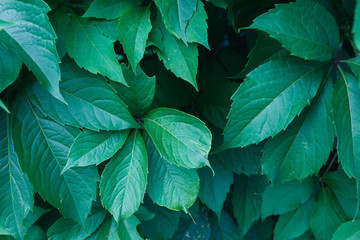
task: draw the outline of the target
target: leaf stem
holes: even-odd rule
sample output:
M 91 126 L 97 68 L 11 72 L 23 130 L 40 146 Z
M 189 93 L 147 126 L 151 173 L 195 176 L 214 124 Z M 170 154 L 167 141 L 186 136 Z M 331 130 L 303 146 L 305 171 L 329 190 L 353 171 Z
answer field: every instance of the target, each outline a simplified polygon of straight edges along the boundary
M 332 158 L 329 165 L 328 166 L 325 171 L 323 175 L 326 175 L 327 173 L 328 172 L 335 161 L 337 159 L 338 153 L 336 152 Z

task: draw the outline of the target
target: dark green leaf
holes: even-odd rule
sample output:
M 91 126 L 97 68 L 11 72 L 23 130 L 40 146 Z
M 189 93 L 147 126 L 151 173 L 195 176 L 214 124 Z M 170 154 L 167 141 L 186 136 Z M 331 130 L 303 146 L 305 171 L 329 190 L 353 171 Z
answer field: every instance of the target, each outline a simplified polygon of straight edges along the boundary
M 142 0 L 130 0 L 132 1 L 126 0 L 94 0 L 91 4 L 89 8 L 83 16 L 84 17 L 92 17 L 108 19 L 109 20 L 119 18 L 127 8 L 133 6 L 137 6 L 141 4 Z
M 22 65 L 22 61 L 21 60 L 15 52 L 10 49 L 8 49 L 0 43 L 0 93 L 16 80 L 19 74 Z
M 57 51 L 61 59 L 65 56 L 66 52 L 66 32 L 70 22 L 70 18 L 68 14 L 67 13 L 65 8 L 61 8 L 57 10 L 52 12 L 49 16 L 51 22 L 53 26 L 57 36 L 56 45 Z

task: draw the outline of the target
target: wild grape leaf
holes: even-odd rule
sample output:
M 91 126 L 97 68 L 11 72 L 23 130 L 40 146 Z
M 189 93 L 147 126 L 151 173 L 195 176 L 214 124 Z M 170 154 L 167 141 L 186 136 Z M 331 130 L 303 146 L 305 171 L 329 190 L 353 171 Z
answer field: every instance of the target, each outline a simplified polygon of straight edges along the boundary
M 87 218 L 86 223 L 85 229 L 80 225 L 70 219 L 66 218 L 60 218 L 48 229 L 47 234 L 49 240 L 62 240 L 75 239 L 75 235 L 77 239 L 85 239 L 89 235 L 90 235 L 101 225 L 104 220 L 106 216 L 106 210 L 98 209 Z
M 8 48 L 17 53 L 22 60 L 30 70 L 32 70 L 36 77 L 45 89 L 51 93 L 56 98 L 64 102 L 64 99 L 59 91 L 60 71 L 59 64 L 60 60 L 56 50 L 55 39 L 56 39 L 56 35 L 50 22 L 46 14 L 50 9 L 46 3 L 41 0 L 35 0 L 30 2 L 26 0 L 3 0 L 0 4 L 0 19 L 15 23 L 1 31 L 0 32 L 0 39 Z
M 242 175 L 235 184 L 233 189 L 232 202 L 233 207 L 234 211 L 234 215 L 240 228 L 241 236 L 245 235 L 250 227 L 256 220 L 260 218 L 260 212 L 262 199 L 261 198 L 261 194 L 265 189 L 267 182 L 265 176 L 255 175 L 249 177 Z
M 199 119 L 193 116 L 175 109 L 163 108 L 158 108 L 149 112 L 143 119 L 145 128 L 161 157 L 163 157 L 168 161 L 173 164 L 187 168 L 200 168 L 206 165 L 210 167 L 207 157 L 211 147 L 211 133 L 204 123 Z
M 293 122 L 289 124 L 285 131 L 281 132 L 272 139 L 270 139 L 266 142 L 261 160 L 262 166 L 262 172 L 266 174 L 271 182 L 282 182 L 296 179 L 300 181 L 313 174 L 317 174 L 323 164 L 325 164 L 333 147 L 334 135 L 334 129 L 331 114 L 332 114 L 331 103 L 332 82 L 327 79 L 327 83 L 311 105 L 302 112 L 300 116 L 295 118 Z
M 66 54 L 66 32 L 70 22 L 70 18 L 68 14 L 67 13 L 65 8 L 61 8 L 59 9 L 55 9 L 57 10 L 51 12 L 49 15 L 50 20 L 55 31 L 57 36 L 56 43 L 57 52 L 58 52 L 60 59 L 62 59 Z
M 152 27 L 150 20 L 150 7 L 129 7 L 123 13 L 118 20 L 117 31 L 119 40 L 123 47 L 125 53 L 134 72 L 138 71 L 137 70 L 137 66 L 140 61 L 144 55 L 144 53 L 148 37 Z
M 99 73 L 114 81 L 127 85 L 123 75 L 121 67 L 117 59 L 113 46 L 113 40 L 110 39 L 102 34 L 94 24 L 89 19 L 80 17 L 73 14 L 71 20 L 71 21 L 66 33 L 66 48 L 69 55 L 81 67 L 95 74 Z
M 200 186 L 199 197 L 202 202 L 210 209 L 215 212 L 219 219 L 221 219 L 221 214 L 222 210 L 227 194 L 230 190 L 230 187 L 233 182 L 233 173 L 229 170 L 225 168 L 219 160 L 219 159 L 212 155 L 211 154 L 210 159 L 211 165 L 215 173 L 215 175 L 207 168 L 198 169 L 198 173 L 200 178 Z
M 315 209 L 312 216 L 310 225 L 313 233 L 316 239 L 323 240 L 331 239 L 332 236 L 338 227 L 345 221 L 345 217 L 343 211 L 339 205 L 334 195 L 329 188 L 322 188 L 318 195 L 317 201 L 315 205 Z
M 131 216 L 131 217 L 122 222 L 121 221 L 118 225 L 118 235 L 120 240 L 141 240 L 143 239 L 139 234 L 137 230 L 137 226 L 141 223 L 140 222 L 135 216 Z
M 146 150 L 144 142 L 139 131 L 137 130 L 130 135 L 122 148 L 110 161 L 106 166 L 101 176 L 100 189 L 101 202 L 105 208 L 111 212 L 117 222 L 123 221 L 135 213 L 143 199 L 145 193 L 147 182 L 148 163 Z
M 276 223 L 274 231 L 274 240 L 284 240 L 297 238 L 309 230 L 310 226 L 310 222 L 314 207 L 315 203 L 315 199 L 316 198 L 312 197 L 304 204 L 297 209 L 291 212 L 286 213 L 282 215 L 280 215 L 279 219 Z
M 354 74 L 360 86 L 360 56 L 355 57 L 350 59 L 340 61 L 344 63 L 345 63 L 349 66 L 351 70 Z
M 235 222 L 229 214 L 223 210 L 222 209 L 221 216 L 219 223 L 214 216 L 213 220 L 215 222 L 213 227 L 212 227 L 210 240 L 226 240 L 241 239 L 241 238 L 239 234 L 239 228 L 236 224 Z
M 129 86 L 127 87 L 121 84 L 113 82 L 111 84 L 114 88 L 119 96 L 124 102 L 128 107 L 129 111 L 136 116 L 142 116 L 147 110 L 151 106 L 155 93 L 156 80 L 155 77 L 148 77 L 142 70 L 139 65 L 137 68 L 135 74 L 131 69 L 127 68 L 123 63 L 122 65 L 122 69 L 126 80 Z
M 193 16 L 190 20 L 187 27 L 186 28 L 186 34 L 185 34 L 187 42 L 192 42 L 201 44 L 208 49 L 210 49 L 208 42 L 208 38 L 207 29 L 208 28 L 206 20 L 208 19 L 207 14 L 205 10 L 204 5 L 201 1 L 199 1 L 197 7 L 197 9 Z
M 325 61 L 329 60 L 334 57 L 338 49 L 339 39 L 339 32 L 337 24 L 332 15 L 318 2 L 310 0 L 298 0 L 295 2 L 284 4 L 276 4 L 274 8 L 254 19 L 252 24 L 247 28 L 258 29 L 264 31 L 277 40 L 293 55 L 306 59 L 312 60 Z
M 186 169 L 169 163 L 165 158 L 161 157 L 148 135 L 145 139 L 146 146 L 149 159 L 149 182 L 147 188 L 147 192 L 153 202 L 160 206 L 164 206 L 172 210 L 178 211 L 181 210 L 188 212 L 188 208 L 196 201 L 199 191 L 199 178 L 195 169 Z
M 78 136 L 77 136 L 69 151 L 68 161 L 62 171 L 63 172 L 70 168 L 75 167 L 82 167 L 91 165 L 95 164 L 97 165 L 106 160 L 110 158 L 122 147 L 126 140 L 129 134 L 129 130 L 117 131 L 103 131 L 97 132 L 84 129 Z
M 74 63 L 69 63 L 61 65 L 62 75 L 62 80 L 60 84 L 61 92 L 65 97 L 67 105 L 64 104 L 54 99 L 48 94 L 37 84 L 30 84 L 30 97 L 33 102 L 48 115 L 52 118 L 61 123 L 81 128 L 84 127 L 93 130 L 114 130 L 114 131 L 138 127 L 138 125 L 132 117 L 125 105 L 116 94 L 114 89 L 108 84 L 104 78 L 91 74 L 84 70 L 79 68 Z
M 305 106 L 310 104 L 311 99 L 315 96 L 323 77 L 324 71 L 324 65 L 319 65 L 293 57 L 285 57 L 272 60 L 262 65 L 247 75 L 247 77 L 232 97 L 233 102 L 228 117 L 228 122 L 224 130 L 224 142 L 221 150 L 238 147 L 244 147 L 254 143 L 258 143 L 267 137 L 274 136 L 282 130 L 286 128 L 296 115 L 298 115 Z
M 106 36 L 114 41 L 117 41 L 118 39 L 118 34 L 117 29 L 118 21 L 116 20 L 102 20 L 94 19 L 93 22 L 96 25 L 100 32 Z
M 261 215 L 263 220 L 270 215 L 274 215 L 283 214 L 292 211 L 296 209 L 306 202 L 310 197 L 313 191 L 314 185 L 314 181 L 312 178 L 308 178 L 300 182 L 295 180 L 282 183 L 275 184 L 268 187 L 264 192 L 262 196 L 263 203 L 261 207 Z
M 6 231 L 8 231 L 15 239 L 24 239 L 27 227 L 24 223 L 25 218 L 32 209 L 34 204 L 32 187 L 27 176 L 22 171 L 20 167 L 19 160 L 16 153 L 15 153 L 13 140 L 11 134 L 11 128 L 10 115 L 0 110 L 0 221 Z
M 176 0 L 155 0 L 155 4 L 156 4 L 161 14 L 164 23 L 169 32 L 170 32 L 178 38 L 182 39 L 185 43 L 187 41 L 186 34 L 186 29 L 188 25 L 190 20 L 196 12 L 198 4 L 198 0 L 182 0 L 184 1 Z
M 119 18 L 128 7 L 135 6 L 139 6 L 142 2 L 142 0 L 130 0 L 132 1 L 126 0 L 94 0 L 90 5 L 90 6 L 83 16 L 84 17 L 93 17 L 106 19 L 110 20 Z
M 0 93 L 16 80 L 20 72 L 21 66 L 22 66 L 22 62 L 18 55 L 13 51 L 10 49 L 8 49 L 0 43 Z
M 357 49 L 359 50 L 360 48 L 360 1 L 358 0 L 356 0 L 356 3 L 354 11 L 354 20 L 352 28 L 352 31 L 354 43 Z
M 357 107 L 360 103 L 360 90 L 358 85 L 354 76 L 341 70 L 335 85 L 332 97 L 332 104 L 334 112 L 334 122 L 337 139 L 337 147 L 339 160 L 344 170 L 349 177 L 355 177 L 356 179 L 360 179 L 360 170 L 359 166 L 360 162 L 360 139 L 360 109 Z
M 15 150 L 18 155 L 21 167 L 28 176 L 34 188 L 40 195 L 45 200 L 58 209 L 62 215 L 72 219 L 84 226 L 86 218 L 90 211 L 92 202 L 96 197 L 96 192 L 97 182 L 99 178 L 95 167 L 91 167 L 74 169 L 70 169 L 62 175 L 61 172 L 66 163 L 70 146 L 79 130 L 70 127 L 66 127 L 47 118 L 34 106 L 30 102 L 28 96 L 21 90 L 17 96 L 12 109 L 12 131 Z
M 85 240 L 120 240 L 119 237 L 117 230 L 118 225 L 116 221 L 112 218 L 108 218 L 95 233 Z
M 360 220 L 357 220 L 353 221 L 348 221 L 344 223 L 341 224 L 336 230 L 333 235 L 332 240 L 340 240 L 347 239 L 349 240 L 354 239 L 359 239 L 360 237 Z

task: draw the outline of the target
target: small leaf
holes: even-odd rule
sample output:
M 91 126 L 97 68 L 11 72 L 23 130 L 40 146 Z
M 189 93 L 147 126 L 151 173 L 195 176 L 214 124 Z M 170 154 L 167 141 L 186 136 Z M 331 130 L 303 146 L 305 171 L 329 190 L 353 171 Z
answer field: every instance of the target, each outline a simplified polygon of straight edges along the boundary
M 120 222 L 128 218 L 135 213 L 144 197 L 147 181 L 147 172 L 148 166 L 146 149 L 143 140 L 139 131 L 135 130 L 128 138 L 123 147 L 110 161 L 106 166 L 102 174 L 100 185 L 100 189 L 101 201 L 104 207 L 111 212 L 117 222 Z
M 206 165 L 210 167 L 207 157 L 211 147 L 211 133 L 203 122 L 197 118 L 188 114 L 174 109 L 164 108 L 160 108 L 150 111 L 143 120 L 145 128 L 150 137 L 161 156 L 171 163 L 187 168 L 200 168 Z
M 91 17 L 102 18 L 110 20 L 119 18 L 123 13 L 126 9 L 132 6 L 138 6 L 141 4 L 142 0 L 130 0 L 132 1 L 124 0 L 94 0 L 91 4 L 90 6 L 83 16 L 84 17 Z
M 345 240 L 343 239 L 351 240 L 360 239 L 360 220 L 356 220 L 354 221 L 349 221 L 341 224 L 340 227 L 338 227 L 334 234 L 332 238 L 332 240 Z
M 83 130 L 76 138 L 70 149 L 69 153 L 69 157 L 67 162 L 62 172 L 64 172 L 68 169 L 74 167 L 82 167 L 91 165 L 95 164 L 97 165 L 106 160 L 110 158 L 122 147 L 126 140 L 129 134 L 129 130 L 117 131 L 104 131 L 96 132 L 88 130 Z
M 186 34 L 185 34 L 187 42 L 192 42 L 201 44 L 208 49 L 210 49 L 208 42 L 208 38 L 207 29 L 208 28 L 206 20 L 208 19 L 207 14 L 204 8 L 204 4 L 200 1 L 199 0 L 197 7 L 197 9 L 193 16 L 190 20 L 187 27 L 186 28 Z

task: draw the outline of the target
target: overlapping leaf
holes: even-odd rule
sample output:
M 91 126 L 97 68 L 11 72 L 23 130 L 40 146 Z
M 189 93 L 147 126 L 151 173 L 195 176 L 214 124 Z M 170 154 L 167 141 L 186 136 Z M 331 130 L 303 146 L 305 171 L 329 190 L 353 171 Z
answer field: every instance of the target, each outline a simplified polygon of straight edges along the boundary
M 21 60 L 15 52 L 9 49 L 8 49 L 0 43 L 0 93 L 5 89 L 12 83 L 15 81 L 19 74 L 21 68 L 22 62 Z
M 132 1 L 126 0 L 94 0 L 91 4 L 90 6 L 83 16 L 84 17 L 92 17 L 108 19 L 109 20 L 119 18 L 128 7 L 134 6 L 138 6 L 141 4 L 142 0 L 130 0 Z

